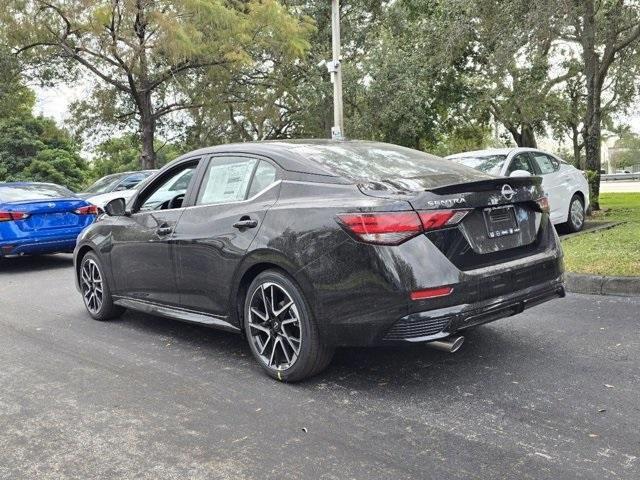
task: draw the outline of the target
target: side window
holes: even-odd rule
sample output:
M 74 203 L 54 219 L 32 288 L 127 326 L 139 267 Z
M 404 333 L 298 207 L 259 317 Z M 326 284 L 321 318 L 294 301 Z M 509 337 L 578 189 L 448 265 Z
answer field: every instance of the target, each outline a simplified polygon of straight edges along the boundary
M 245 200 L 249 185 L 257 160 L 243 157 L 213 157 L 210 162 L 205 173 L 196 204 L 200 205 L 224 203 Z
M 247 196 L 250 198 L 254 196 L 276 181 L 277 173 L 276 168 L 268 162 L 261 160 L 257 167 Z
M 142 198 L 138 200 L 140 206 L 139 211 L 158 210 L 180 208 L 185 195 L 197 166 L 197 161 L 180 165 L 161 180 L 151 185 L 144 193 Z
M 559 168 L 559 162 L 554 158 L 548 155 L 542 153 L 534 152 L 532 156 L 538 167 L 542 175 L 552 173 Z
M 507 177 L 513 172 L 517 170 L 524 170 L 528 172 L 532 175 L 537 175 L 529 159 L 529 156 L 525 153 L 520 153 L 515 156 L 512 160 L 507 172 Z
M 128 190 L 134 187 L 139 183 L 145 178 L 142 174 L 135 174 L 127 177 L 116 187 L 116 191 Z

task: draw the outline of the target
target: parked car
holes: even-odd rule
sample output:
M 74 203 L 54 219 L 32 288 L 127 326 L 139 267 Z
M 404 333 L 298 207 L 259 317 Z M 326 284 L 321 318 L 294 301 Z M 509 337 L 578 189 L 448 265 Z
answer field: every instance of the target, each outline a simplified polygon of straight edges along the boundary
M 461 330 L 515 314 L 538 304 L 564 295 L 562 254 L 555 230 L 551 225 L 540 177 L 499 178 L 419 151 L 377 142 L 301 140 L 215 146 L 188 153 L 165 167 L 127 203 L 118 198 L 106 205 L 106 214 L 82 234 L 75 251 L 77 285 L 90 316 L 100 321 L 117 317 L 127 308 L 244 333 L 256 360 L 269 375 L 283 381 L 298 381 L 319 372 L 329 363 L 335 346 L 428 343 L 452 351 L 462 344 Z M 155 198 L 188 172 L 192 172 L 189 183 L 160 204 Z
M 562 225 L 572 232 L 580 231 L 583 227 L 587 210 L 589 206 L 589 190 L 587 180 L 583 172 L 553 155 L 536 149 L 526 148 L 506 148 L 466 152 L 445 157 L 453 161 L 493 175 L 512 177 L 536 175 L 542 177 L 542 186 L 549 198 L 551 222 L 556 225 Z
M 145 180 L 158 170 L 144 170 L 138 171 L 126 172 L 108 175 L 99 179 L 85 191 L 77 195 L 87 200 L 101 209 L 104 209 L 104 205 L 114 198 L 130 198 L 133 194 L 136 187 L 144 180 Z
M 58 185 L 45 183 L 21 182 L 19 183 L 0 183 L 0 257 L 27 254 L 38 254 L 62 252 L 72 252 L 76 244 L 76 240 L 81 231 L 93 222 L 97 213 L 97 207 L 78 197 L 69 190 Z

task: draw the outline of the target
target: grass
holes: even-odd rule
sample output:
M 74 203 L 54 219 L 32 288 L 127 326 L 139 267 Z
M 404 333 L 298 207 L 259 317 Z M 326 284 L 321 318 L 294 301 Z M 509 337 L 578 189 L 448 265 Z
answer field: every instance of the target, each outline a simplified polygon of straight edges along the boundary
M 640 193 L 601 193 L 600 198 L 601 211 L 595 213 L 590 220 L 607 222 L 612 221 L 623 221 L 627 223 L 607 230 L 591 233 L 585 233 L 562 241 L 565 257 L 566 271 L 601 275 L 624 276 L 640 276 Z

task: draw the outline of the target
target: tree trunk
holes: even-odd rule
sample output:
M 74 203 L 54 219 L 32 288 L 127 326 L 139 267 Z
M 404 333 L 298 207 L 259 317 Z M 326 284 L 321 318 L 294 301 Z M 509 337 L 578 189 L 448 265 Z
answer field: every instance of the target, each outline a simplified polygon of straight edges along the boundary
M 522 147 L 537 148 L 537 143 L 534 131 L 530 124 L 523 124 L 521 131 L 521 142 L 518 146 Z
M 571 124 L 572 133 L 573 157 L 573 163 L 576 168 L 585 169 L 584 161 L 583 163 L 581 154 L 582 146 L 580 143 L 580 139 L 579 137 L 580 133 L 577 125 Z
M 512 135 L 518 147 L 522 147 L 537 148 L 537 143 L 534 131 L 530 124 L 523 124 L 520 130 L 515 127 L 507 127 L 509 131 Z
M 601 102 L 602 80 L 600 76 L 600 61 L 596 49 L 596 36 L 595 13 L 593 0 L 585 1 L 584 8 L 582 43 L 587 94 L 585 115 L 583 131 L 583 136 L 585 151 L 585 168 L 587 173 L 590 191 L 590 202 L 593 210 L 599 210 L 599 193 L 601 160 L 600 153 L 601 131 Z
M 140 100 L 140 127 L 141 147 L 140 164 L 142 169 L 156 169 L 156 153 L 154 148 L 155 126 L 155 120 L 153 116 L 151 97 L 150 93 L 145 93 Z

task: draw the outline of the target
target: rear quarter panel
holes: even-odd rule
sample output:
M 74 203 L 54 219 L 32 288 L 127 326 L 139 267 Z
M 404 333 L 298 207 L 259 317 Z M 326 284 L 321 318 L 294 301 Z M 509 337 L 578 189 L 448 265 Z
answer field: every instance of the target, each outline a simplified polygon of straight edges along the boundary
M 279 201 L 268 211 L 264 221 L 237 276 L 236 280 L 253 265 L 260 262 L 276 263 L 289 273 L 301 287 L 310 303 L 322 335 L 326 338 L 350 343 L 348 330 L 351 326 L 361 334 L 358 324 L 374 321 L 378 317 L 383 321 L 398 318 L 407 313 L 407 276 L 397 274 L 401 260 L 392 253 L 393 247 L 375 246 L 357 242 L 344 232 L 335 219 L 336 214 L 346 212 L 381 210 L 389 211 L 412 209 L 406 201 L 397 202 L 364 196 L 355 185 L 335 185 L 309 182 L 283 181 Z

